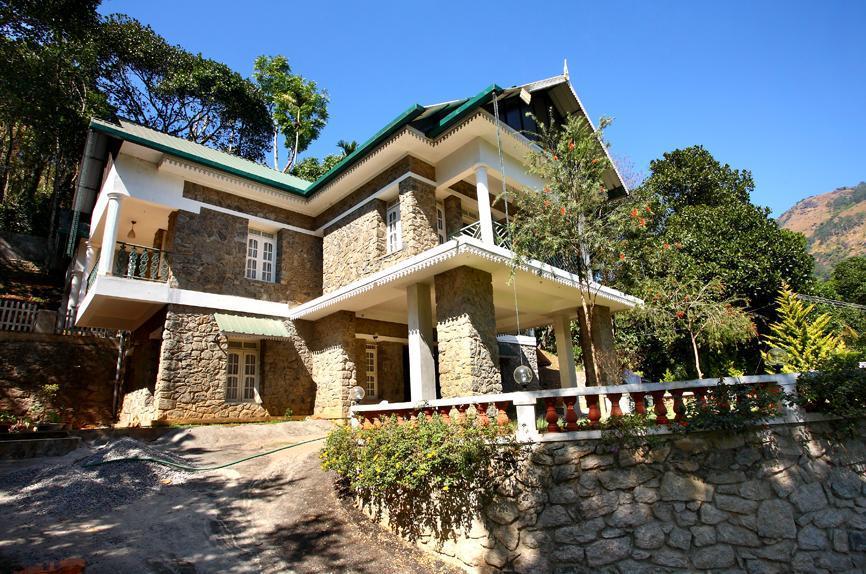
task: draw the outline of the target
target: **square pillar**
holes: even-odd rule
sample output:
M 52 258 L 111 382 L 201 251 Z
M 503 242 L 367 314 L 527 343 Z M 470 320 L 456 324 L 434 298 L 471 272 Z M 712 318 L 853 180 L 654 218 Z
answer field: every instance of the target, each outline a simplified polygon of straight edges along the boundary
M 460 198 L 452 195 L 445 198 L 443 202 L 443 207 L 445 219 L 446 235 L 449 238 L 458 233 L 463 226 L 462 207 L 462 203 Z
M 495 244 L 492 222 L 492 218 L 487 169 L 484 165 L 476 167 L 476 193 L 478 204 L 479 218 L 481 237 L 483 242 L 491 245 Z
M 353 312 L 341 311 L 316 321 L 313 325 L 311 339 L 308 344 L 312 354 L 312 374 L 316 389 L 314 408 L 314 414 L 326 418 L 341 418 L 347 416 L 350 400 L 349 391 L 358 383 L 357 368 L 355 361 L 355 316 Z
M 433 336 L 432 313 L 430 285 L 421 283 L 412 285 L 407 288 L 408 319 L 408 338 L 410 393 L 410 401 L 436 400 L 435 365 L 433 353 Z
M 493 300 L 492 276 L 484 271 L 464 266 L 435 275 L 435 288 L 440 389 L 443 398 L 502 392 L 502 384 L 499 369 L 499 354 Z
M 587 385 L 591 386 L 602 385 L 615 385 L 622 384 L 622 377 L 615 351 L 614 338 L 611 315 L 609 307 L 596 305 L 593 310 L 592 325 L 590 330 L 582 309 L 578 309 L 578 318 L 580 325 L 580 337 L 586 374 Z M 590 334 L 586 331 L 590 331 L 595 350 L 602 381 L 596 380 L 595 372 L 593 368 L 589 344 Z
M 573 347 L 572 342 L 570 324 L 570 319 L 568 315 L 563 314 L 556 317 L 553 325 L 559 366 L 561 388 L 577 388 L 577 380 Z
M 401 227 L 403 248 L 406 256 L 413 255 L 434 247 L 438 246 L 437 220 L 435 190 L 433 186 L 409 176 L 399 183 L 400 223 Z

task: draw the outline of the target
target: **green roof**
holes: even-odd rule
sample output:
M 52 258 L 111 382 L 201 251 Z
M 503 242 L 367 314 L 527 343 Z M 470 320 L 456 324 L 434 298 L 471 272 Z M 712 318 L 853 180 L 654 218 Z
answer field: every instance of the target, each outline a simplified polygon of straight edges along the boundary
M 486 88 L 472 98 L 426 107 L 416 104 L 404 111 L 339 162 L 319 179 L 312 183 L 297 177 L 210 147 L 163 133 L 123 119 L 115 123 L 93 118 L 90 123 L 90 129 L 130 142 L 270 186 L 306 198 L 321 189 L 365 155 L 403 127 L 411 124 L 421 116 L 425 116 L 414 125 L 431 139 L 436 137 L 460 121 L 489 100 L 493 93 L 500 92 L 501 88 L 494 84 Z
M 290 335 L 287 328 L 283 322 L 279 320 L 215 313 L 214 316 L 220 329 L 223 333 L 236 335 L 251 336 L 269 339 L 289 339 Z

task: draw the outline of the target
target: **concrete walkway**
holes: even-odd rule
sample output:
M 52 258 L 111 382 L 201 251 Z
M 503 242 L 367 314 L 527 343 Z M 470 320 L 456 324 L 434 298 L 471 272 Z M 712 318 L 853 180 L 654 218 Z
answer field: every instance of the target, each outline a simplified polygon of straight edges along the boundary
M 321 471 L 318 461 L 319 441 L 222 470 L 172 477 L 161 472 L 153 486 L 113 507 L 78 510 L 59 515 L 50 509 L 52 498 L 33 493 L 20 494 L 29 474 L 54 464 L 70 465 L 95 452 L 93 444 L 62 457 L 0 464 L 0 571 L 77 556 L 86 560 L 88 573 L 111 572 L 194 573 L 215 572 L 311 572 L 400 573 L 451 572 L 455 571 L 376 526 L 335 496 L 331 476 Z M 173 430 L 150 445 L 200 465 L 220 464 L 294 442 L 323 437 L 330 425 L 322 422 L 294 422 L 264 425 L 220 426 Z M 137 462 L 100 467 L 100 479 L 110 484 L 127 480 L 129 473 L 147 473 L 147 466 Z M 63 468 L 56 479 L 43 481 L 60 502 L 64 493 L 78 487 L 73 484 L 62 486 Z M 82 496 L 95 496 L 92 489 L 82 489 Z M 57 503 L 56 508 L 71 508 Z

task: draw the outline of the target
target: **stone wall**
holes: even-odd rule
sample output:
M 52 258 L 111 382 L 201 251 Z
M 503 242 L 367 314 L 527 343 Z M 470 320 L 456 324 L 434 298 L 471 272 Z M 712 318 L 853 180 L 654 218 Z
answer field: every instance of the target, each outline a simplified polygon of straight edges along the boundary
M 187 181 L 184 181 L 183 197 L 269 220 L 310 230 L 316 229 L 315 222 L 313 217 L 288 210 L 218 190 Z
M 245 218 L 203 208 L 199 214 L 183 211 L 174 212 L 170 217 L 167 238 L 171 273 L 170 282 L 172 287 L 215 293 L 298 304 L 321 295 L 322 281 L 322 239 L 314 236 L 285 229 L 277 233 L 276 276 L 277 280 L 274 284 L 245 278 L 247 242 L 249 221 Z
M 528 390 L 538 390 L 542 388 L 539 378 L 539 369 L 536 345 L 522 345 L 515 343 L 507 343 L 499 342 L 500 368 L 502 375 L 502 392 L 510 392 Z M 533 372 L 533 380 L 527 385 L 521 385 L 516 382 L 513 375 L 515 369 L 522 364 L 528 366 Z
M 0 332 L 0 410 L 7 410 L 19 415 L 25 415 L 31 406 L 35 394 L 44 384 L 56 384 L 61 387 L 54 407 L 62 411 L 65 421 L 76 426 L 110 424 L 112 420 L 112 408 L 118 349 L 117 340 L 96 337 Z
M 286 321 L 292 340 L 282 341 L 259 341 L 260 374 L 259 391 L 261 402 L 225 402 L 225 389 L 228 339 L 221 333 L 213 315 L 214 310 L 174 305 L 170 305 L 166 317 L 157 378 L 154 394 L 156 417 L 160 421 L 176 421 L 252 420 L 284 415 L 286 407 L 291 407 L 296 415 L 311 414 L 314 391 L 310 354 L 306 347 L 305 326 Z
M 491 274 L 484 271 L 464 266 L 453 269 L 435 276 L 435 288 L 439 375 L 442 398 L 479 394 L 497 393 L 502 391 L 502 383 L 499 370 L 499 353 L 496 333 Z
M 315 415 L 327 418 L 344 418 L 348 413 L 350 389 L 357 384 L 355 322 L 354 313 L 342 311 L 323 318 L 312 324 L 310 349 L 313 378 L 316 384 Z
M 387 254 L 386 223 L 386 202 L 377 199 L 369 202 L 324 229 L 323 248 L 323 292 L 327 293 L 437 245 L 435 190 L 432 186 L 410 176 L 399 183 L 399 194 L 402 237 L 402 249 L 393 253 Z
M 822 424 L 807 426 L 774 426 L 741 434 L 702 433 L 664 438 L 648 452 L 613 448 L 594 440 L 538 444 L 522 464 L 517 479 L 499 488 L 496 500 L 476 519 L 472 529 L 439 546 L 428 532 L 419 539 L 423 546 L 471 572 L 617 572 L 621 573 L 703 571 L 744 572 L 861 572 L 866 570 L 866 448 L 863 425 L 853 438 L 840 438 Z

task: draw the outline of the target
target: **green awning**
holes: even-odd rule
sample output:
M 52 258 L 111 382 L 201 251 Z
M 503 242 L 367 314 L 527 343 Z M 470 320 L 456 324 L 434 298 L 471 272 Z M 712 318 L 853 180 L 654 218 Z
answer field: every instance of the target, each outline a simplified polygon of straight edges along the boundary
M 281 320 L 240 316 L 227 314 L 215 313 L 214 316 L 221 331 L 228 335 L 237 335 L 260 338 L 271 339 L 286 339 L 290 338 L 290 334 L 285 324 Z

